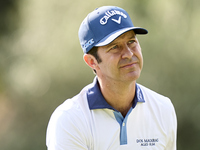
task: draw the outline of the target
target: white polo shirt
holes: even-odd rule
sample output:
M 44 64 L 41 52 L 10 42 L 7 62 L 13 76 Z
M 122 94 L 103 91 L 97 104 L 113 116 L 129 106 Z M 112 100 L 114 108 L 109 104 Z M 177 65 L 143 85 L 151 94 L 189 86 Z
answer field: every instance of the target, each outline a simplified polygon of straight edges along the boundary
M 96 77 L 93 83 L 85 87 L 79 94 L 72 98 L 67 100 L 56 109 L 52 115 L 48 125 L 46 143 L 48 150 L 176 150 L 176 138 L 177 122 L 174 107 L 169 99 L 148 89 L 141 85 L 136 84 L 136 93 L 132 107 L 124 118 L 120 113 L 107 103 L 100 91 Z

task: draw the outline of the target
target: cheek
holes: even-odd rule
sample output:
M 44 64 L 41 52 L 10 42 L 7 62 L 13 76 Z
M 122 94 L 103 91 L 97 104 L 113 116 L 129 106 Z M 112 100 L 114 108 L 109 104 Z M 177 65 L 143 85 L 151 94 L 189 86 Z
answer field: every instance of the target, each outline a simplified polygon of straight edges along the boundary
M 143 56 L 141 50 L 140 53 L 139 52 L 141 59 L 142 63 L 143 61 Z
M 143 67 L 143 58 L 142 56 L 141 63 L 141 70 Z
M 138 58 L 140 62 L 140 66 L 142 70 L 143 64 L 143 56 L 141 51 L 142 50 L 138 51 Z
M 100 63 L 102 63 L 100 67 L 101 67 L 102 71 L 106 71 L 107 73 L 110 72 L 111 73 L 116 71 L 117 70 L 118 62 L 114 59 L 111 57 L 113 56 L 106 58 L 102 59 L 102 62 Z

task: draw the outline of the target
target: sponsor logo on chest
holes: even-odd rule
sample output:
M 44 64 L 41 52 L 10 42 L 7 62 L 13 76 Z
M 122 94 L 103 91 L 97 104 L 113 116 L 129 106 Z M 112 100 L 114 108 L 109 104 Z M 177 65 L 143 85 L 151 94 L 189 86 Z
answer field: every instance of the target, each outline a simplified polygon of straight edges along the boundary
M 145 147 L 144 146 L 146 147 L 151 146 L 156 146 L 156 143 L 160 142 L 159 141 L 159 139 L 157 138 L 153 138 L 151 139 L 136 139 L 136 143 L 140 145 L 141 147 Z

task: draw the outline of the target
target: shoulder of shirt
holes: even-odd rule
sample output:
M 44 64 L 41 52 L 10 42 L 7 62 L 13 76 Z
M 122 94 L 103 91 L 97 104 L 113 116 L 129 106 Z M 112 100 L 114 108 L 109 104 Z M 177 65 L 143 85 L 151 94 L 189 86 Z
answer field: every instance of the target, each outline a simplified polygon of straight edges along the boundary
M 65 134 L 65 138 L 67 137 L 74 136 L 76 137 L 81 136 L 87 139 L 92 137 L 91 134 L 91 128 L 90 130 L 91 121 L 90 123 L 91 113 L 88 106 L 86 93 L 87 91 L 88 86 L 84 87 L 81 92 L 75 96 L 71 98 L 66 100 L 60 105 L 55 109 L 51 116 L 48 124 L 47 133 L 47 146 L 50 140 L 54 140 L 55 136 L 56 136 L 55 133 L 59 135 L 59 137 L 61 137 L 63 132 L 70 132 L 70 134 Z
M 173 106 L 171 100 L 167 97 L 156 92 L 140 84 L 138 84 L 142 91 L 145 101 L 145 102 L 154 103 L 152 102 L 159 104 L 159 105 L 163 105 L 165 107 L 173 108 Z
M 88 113 L 89 109 L 86 95 L 87 91 L 87 89 L 91 87 L 92 85 L 90 84 L 88 85 L 81 90 L 80 93 L 79 93 L 73 97 L 66 100 L 60 105 L 55 109 L 52 115 L 53 116 L 51 117 L 56 116 L 56 118 L 61 117 L 65 117 L 67 116 L 71 118 L 71 117 L 75 117 L 82 118 L 83 120 L 83 115 L 84 117 L 85 113 Z
M 173 105 L 171 101 L 168 97 L 162 95 L 150 89 L 139 84 L 138 84 L 142 91 L 145 101 L 144 106 L 146 103 L 146 109 L 148 109 L 152 112 L 154 112 L 154 114 L 160 121 L 163 127 L 167 129 L 171 134 L 171 130 L 175 131 L 177 126 L 177 122 L 176 113 Z

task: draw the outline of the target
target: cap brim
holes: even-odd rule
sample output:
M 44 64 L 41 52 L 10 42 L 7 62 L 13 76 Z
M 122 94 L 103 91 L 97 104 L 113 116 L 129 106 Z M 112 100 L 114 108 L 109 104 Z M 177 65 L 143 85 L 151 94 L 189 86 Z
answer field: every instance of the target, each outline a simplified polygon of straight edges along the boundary
M 135 34 L 146 34 L 149 32 L 145 29 L 140 27 L 131 27 L 129 28 L 125 28 L 124 30 L 124 28 L 120 30 L 118 30 L 114 32 L 113 32 L 105 37 L 96 44 L 95 46 L 99 47 L 100 46 L 104 46 L 110 43 L 116 39 L 118 37 L 124 33 L 131 30 L 134 30 Z

